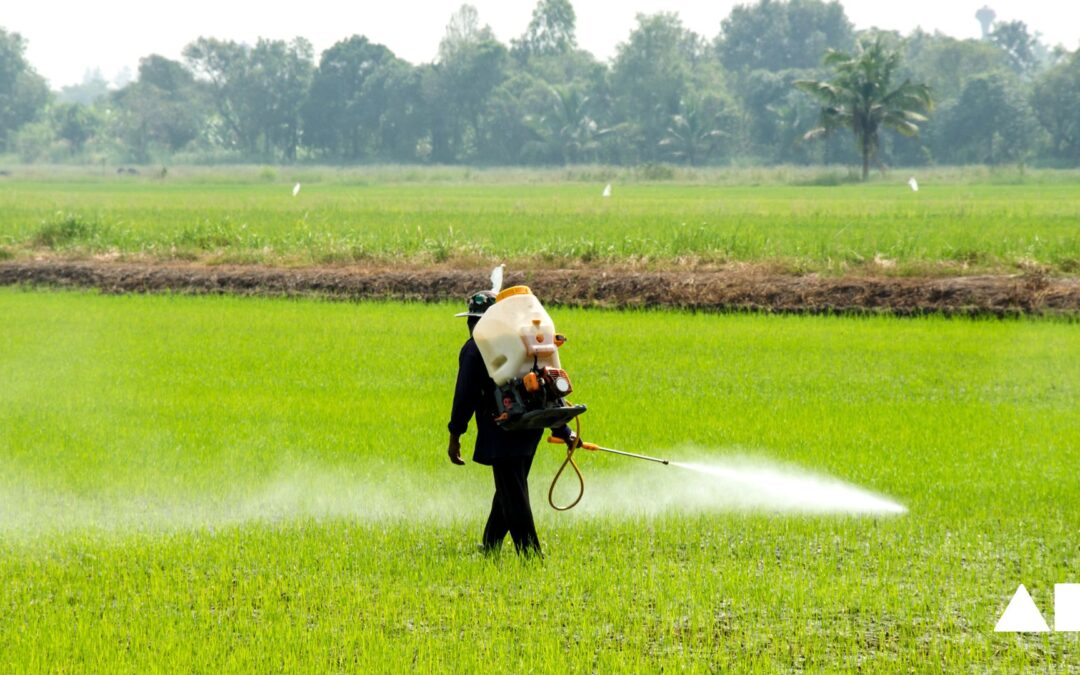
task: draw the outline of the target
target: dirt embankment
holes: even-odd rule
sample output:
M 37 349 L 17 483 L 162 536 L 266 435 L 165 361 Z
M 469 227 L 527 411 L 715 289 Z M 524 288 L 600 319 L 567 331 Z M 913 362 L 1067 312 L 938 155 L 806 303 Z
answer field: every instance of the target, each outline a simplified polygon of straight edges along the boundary
M 546 303 L 598 307 L 670 307 L 696 309 L 804 313 L 862 313 L 980 315 L 1080 314 L 1080 278 L 1059 279 L 1039 274 L 940 278 L 884 277 L 831 277 L 779 275 L 750 269 L 645 271 L 596 268 L 507 273 L 507 284 L 527 283 Z M 285 296 L 310 296 L 345 300 L 364 299 L 393 299 L 419 301 L 459 300 L 487 283 L 488 271 L 445 268 L 345 267 L 274 268 L 253 266 L 211 266 L 192 264 L 44 260 L 0 262 L 0 285 L 95 288 L 107 293 L 137 293 L 160 292 Z

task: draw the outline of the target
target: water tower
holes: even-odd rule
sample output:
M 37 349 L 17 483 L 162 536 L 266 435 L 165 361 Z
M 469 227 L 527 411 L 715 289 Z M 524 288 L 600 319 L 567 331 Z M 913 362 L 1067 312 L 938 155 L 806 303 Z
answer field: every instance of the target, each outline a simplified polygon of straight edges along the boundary
M 989 6 L 985 6 L 976 12 L 975 17 L 981 24 L 982 32 L 982 39 L 988 39 L 991 29 L 992 24 L 996 17 L 996 13 Z

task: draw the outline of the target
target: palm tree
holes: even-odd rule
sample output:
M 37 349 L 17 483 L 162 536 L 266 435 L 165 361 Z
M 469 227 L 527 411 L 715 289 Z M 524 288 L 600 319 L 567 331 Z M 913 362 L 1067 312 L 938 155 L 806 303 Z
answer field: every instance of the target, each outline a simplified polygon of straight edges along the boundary
M 527 115 L 524 121 L 535 137 L 530 147 L 548 156 L 555 156 L 564 165 L 585 159 L 594 158 L 603 137 L 613 132 L 613 129 L 601 129 L 589 113 L 590 99 L 579 88 L 572 86 L 560 87 L 545 85 L 541 115 Z
M 928 85 L 906 81 L 893 89 L 892 78 L 900 62 L 899 53 L 886 49 L 879 36 L 873 42 L 861 41 L 855 56 L 829 49 L 824 58 L 825 65 L 834 67 L 836 74 L 832 81 L 801 80 L 794 83 L 798 88 L 811 94 L 823 103 L 820 126 L 806 133 L 803 139 L 808 140 L 820 137 L 838 129 L 848 128 L 853 132 L 863 160 L 862 179 L 868 179 L 870 162 L 877 152 L 879 145 L 879 129 L 883 126 L 907 136 L 916 136 L 919 131 L 918 124 L 928 120 L 920 111 L 929 111 L 933 106 Z
M 709 109 L 708 103 L 700 99 L 692 99 L 680 102 L 680 112 L 670 117 L 671 125 L 667 128 L 665 137 L 659 142 L 659 146 L 668 151 L 673 158 L 685 161 L 691 165 L 696 166 L 707 159 L 716 149 L 721 140 L 728 135 L 723 130 L 716 128 L 719 124 L 719 115 Z

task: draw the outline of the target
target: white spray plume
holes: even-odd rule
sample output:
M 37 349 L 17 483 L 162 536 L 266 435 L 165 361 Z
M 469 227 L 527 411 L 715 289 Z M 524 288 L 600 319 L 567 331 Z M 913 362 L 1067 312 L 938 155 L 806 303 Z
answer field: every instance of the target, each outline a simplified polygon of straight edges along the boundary
M 439 474 L 394 470 L 392 485 L 383 479 L 387 471 L 352 472 L 301 463 L 282 466 L 275 474 L 246 486 L 204 494 L 117 494 L 106 489 L 99 493 L 72 494 L 43 485 L 0 485 L 0 538 L 11 535 L 35 536 L 42 533 L 87 530 L 117 534 L 236 526 L 248 523 L 343 519 L 359 522 L 408 522 L 445 523 L 464 518 L 482 519 L 490 502 L 490 478 L 477 469 L 465 480 L 449 466 Z M 662 465 L 583 452 L 579 462 L 588 482 L 582 503 L 567 515 L 550 512 L 544 498 L 558 459 L 540 454 L 532 472 L 535 513 L 551 524 L 572 524 L 575 517 L 628 518 L 728 512 L 894 516 L 907 512 L 902 504 L 837 479 L 757 459 L 681 451 L 671 453 L 694 456 L 699 462 Z M 572 476 L 560 484 L 555 503 L 567 503 L 558 495 L 577 491 Z
M 498 294 L 502 289 L 505 264 L 500 264 L 492 270 L 491 274 L 492 292 Z
M 714 464 L 675 464 L 677 466 L 719 479 L 725 488 L 737 494 L 744 505 L 779 511 L 795 511 L 819 513 L 885 514 L 903 514 L 907 509 L 896 502 L 833 478 L 779 467 Z
M 908 184 L 913 192 L 918 192 L 919 188 L 918 180 L 913 176 L 909 179 Z
M 292 191 L 292 195 L 295 197 L 299 194 L 301 187 L 301 185 L 298 181 L 294 186 Z
M 607 198 L 611 196 L 612 192 L 612 186 L 610 183 L 605 186 L 601 196 Z
M 672 462 L 670 467 L 632 465 L 616 474 L 593 474 L 579 511 L 600 516 L 617 514 L 655 516 L 682 513 L 740 511 L 776 513 L 858 515 L 899 515 L 908 511 L 904 506 L 890 499 L 832 477 L 814 473 L 795 466 L 778 464 L 760 459 L 731 455 L 720 457 L 711 454 L 689 453 L 684 451 L 665 454 L 692 454 L 699 459 L 695 462 Z M 619 458 L 603 462 L 607 468 Z M 580 462 L 585 472 L 590 472 L 586 462 Z

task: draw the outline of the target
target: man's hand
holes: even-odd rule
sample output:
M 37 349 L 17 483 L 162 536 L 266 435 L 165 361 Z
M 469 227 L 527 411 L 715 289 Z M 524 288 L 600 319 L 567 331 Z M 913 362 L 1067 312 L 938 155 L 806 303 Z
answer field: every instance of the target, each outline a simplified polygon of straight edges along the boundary
M 456 465 L 463 465 L 466 463 L 461 459 L 460 439 L 456 436 L 451 436 L 449 441 L 448 454 L 451 462 Z

